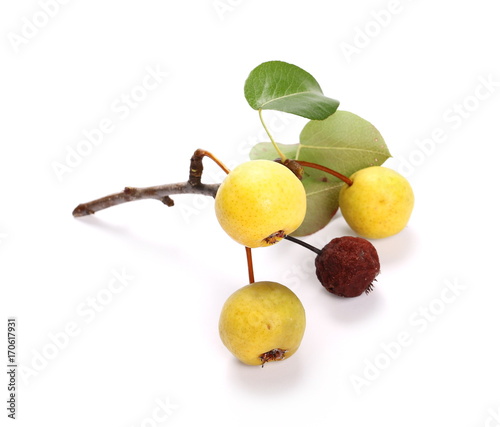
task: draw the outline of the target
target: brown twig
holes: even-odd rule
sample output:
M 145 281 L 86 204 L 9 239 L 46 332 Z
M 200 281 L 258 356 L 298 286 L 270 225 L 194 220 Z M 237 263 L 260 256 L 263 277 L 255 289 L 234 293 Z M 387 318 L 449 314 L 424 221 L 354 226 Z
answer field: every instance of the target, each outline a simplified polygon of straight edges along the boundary
M 130 187 L 126 187 L 122 192 L 116 193 L 85 203 L 78 205 L 73 211 L 73 216 L 78 217 L 94 214 L 95 212 L 127 202 L 146 199 L 155 199 L 160 201 L 168 206 L 173 206 L 174 202 L 169 196 L 179 194 L 198 194 L 215 197 L 217 191 L 220 184 L 201 184 L 193 186 L 187 182 L 180 182 L 182 183 L 169 184 L 157 186 L 140 188 Z
M 79 217 L 93 214 L 98 211 L 127 202 L 146 199 L 155 199 L 160 201 L 168 206 L 173 206 L 174 202 L 170 197 L 171 195 L 184 194 L 198 194 L 215 197 L 220 184 L 202 184 L 201 179 L 203 168 L 202 159 L 206 156 L 215 161 L 221 168 L 227 172 L 228 170 L 217 158 L 205 150 L 197 149 L 191 158 L 190 162 L 189 177 L 187 182 L 183 182 L 142 188 L 130 187 L 126 187 L 123 191 L 116 193 L 85 203 L 78 205 L 73 211 L 73 216 Z

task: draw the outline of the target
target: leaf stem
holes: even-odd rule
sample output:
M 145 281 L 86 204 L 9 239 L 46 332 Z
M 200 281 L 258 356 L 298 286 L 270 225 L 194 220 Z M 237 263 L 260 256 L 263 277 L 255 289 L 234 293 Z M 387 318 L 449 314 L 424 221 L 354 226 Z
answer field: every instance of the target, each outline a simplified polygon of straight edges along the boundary
M 314 163 L 308 162 L 306 161 L 296 160 L 297 163 L 303 166 L 314 168 L 330 174 L 338 178 L 350 186 L 353 184 L 353 181 L 349 178 L 342 174 L 338 172 L 321 165 Z
M 306 248 L 310 250 L 319 255 L 321 251 L 321 250 L 303 241 L 288 235 L 284 238 L 290 241 Z
M 284 154 L 279 148 L 277 144 L 274 140 L 263 119 L 262 113 L 262 109 L 258 109 L 260 120 L 266 132 L 269 137 L 271 142 L 276 150 L 281 159 L 283 163 L 287 160 L 287 158 Z

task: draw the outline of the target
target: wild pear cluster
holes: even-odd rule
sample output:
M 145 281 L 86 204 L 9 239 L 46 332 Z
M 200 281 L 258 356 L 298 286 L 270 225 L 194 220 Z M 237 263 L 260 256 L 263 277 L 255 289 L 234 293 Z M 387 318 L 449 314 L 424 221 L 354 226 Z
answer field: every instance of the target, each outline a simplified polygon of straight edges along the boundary
M 414 195 L 410 184 L 403 176 L 381 164 L 389 155 L 382 137 L 371 124 L 353 114 L 337 111 L 340 102 L 324 96 L 315 78 L 299 67 L 279 61 L 270 61 L 255 68 L 245 82 L 245 96 L 250 106 L 259 112 L 259 116 L 270 141 L 265 143 L 265 150 L 255 147 L 249 160 L 230 170 L 209 151 L 197 150 L 191 159 L 189 179 L 186 183 L 139 189 L 128 187 L 122 192 L 80 205 L 72 212 L 76 216 L 83 216 L 120 203 L 147 198 L 154 198 L 169 206 L 175 205 L 170 195 L 189 193 L 205 194 L 215 198 L 215 213 L 222 230 L 246 250 L 249 282 L 234 291 L 223 304 L 218 325 L 220 339 L 226 348 L 243 364 L 264 366 L 268 362 L 286 360 L 298 350 L 305 332 L 306 320 L 305 310 L 297 295 L 285 285 L 270 281 L 255 282 L 253 272 L 252 249 L 261 250 L 285 240 L 299 244 L 315 253 L 316 277 L 327 291 L 343 298 L 353 298 L 371 292 L 381 269 L 374 241 L 396 235 L 407 226 L 414 206 Z M 263 112 L 270 109 L 297 115 L 310 119 L 301 134 L 301 140 L 308 143 L 287 147 L 276 143 L 265 124 Z M 338 208 L 354 236 L 332 236 L 330 242 L 321 249 L 314 248 L 299 237 L 320 231 L 334 215 Z M 209 185 L 201 183 L 202 167 L 201 160 L 208 156 L 228 174 L 220 185 Z M 337 162 L 337 156 L 354 147 L 358 157 L 351 154 Z M 339 164 L 346 170 L 337 170 Z M 284 152 L 296 154 L 286 156 Z

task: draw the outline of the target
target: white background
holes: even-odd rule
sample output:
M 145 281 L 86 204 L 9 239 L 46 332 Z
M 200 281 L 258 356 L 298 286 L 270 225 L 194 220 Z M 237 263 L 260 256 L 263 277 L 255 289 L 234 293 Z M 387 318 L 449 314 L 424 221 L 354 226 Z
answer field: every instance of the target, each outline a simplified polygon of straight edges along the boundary
M 0 92 L 0 258 L 2 371 L 6 370 L 7 316 L 18 318 L 17 425 L 84 426 L 226 425 L 465 426 L 500 425 L 500 378 L 498 336 L 500 286 L 498 275 L 498 116 L 500 104 L 500 78 L 498 9 L 496 1 L 307 1 L 96 1 L 3 1 L 0 12 L 1 43 Z M 130 203 L 75 220 L 70 213 L 77 204 L 132 186 L 154 185 L 187 180 L 189 158 L 196 148 L 208 149 L 231 167 L 246 160 L 249 147 L 264 137 L 257 113 L 246 105 L 242 85 L 251 69 L 268 59 L 295 63 L 315 76 L 326 95 L 340 100 L 341 107 L 370 121 L 380 130 L 393 156 L 385 165 L 405 172 L 416 193 L 416 207 L 407 228 L 397 236 L 374 242 L 383 266 L 373 294 L 345 300 L 326 293 L 317 280 L 313 268 L 314 254 L 288 242 L 254 251 L 256 280 L 276 280 L 290 287 L 300 298 L 307 312 L 307 330 L 299 351 L 289 360 L 260 367 L 243 366 L 221 345 L 216 325 L 224 299 L 248 281 L 244 251 L 220 230 L 209 198 L 180 195 L 171 209 L 154 200 Z M 295 144 L 304 120 L 270 112 L 265 115 L 278 141 Z M 68 154 L 104 121 L 110 130 L 85 157 L 68 165 Z M 306 240 L 320 247 L 336 236 L 352 234 L 339 213 L 328 227 Z M 217 182 L 223 175 L 207 161 L 205 182 Z M 7 401 L 7 375 L 1 375 L 2 402 Z M 53 170 L 57 162 L 67 166 L 63 173 Z M 131 108 L 122 100 L 127 96 L 136 101 Z M 2 408 L 1 425 L 10 421 Z M 155 69 L 157 84 L 148 76 Z

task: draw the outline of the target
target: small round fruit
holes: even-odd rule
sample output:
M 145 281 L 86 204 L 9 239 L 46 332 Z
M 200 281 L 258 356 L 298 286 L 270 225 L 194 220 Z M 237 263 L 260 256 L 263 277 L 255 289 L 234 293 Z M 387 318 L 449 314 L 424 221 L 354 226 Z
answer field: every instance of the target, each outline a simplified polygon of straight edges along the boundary
M 222 342 L 233 355 L 242 362 L 249 365 L 263 365 L 267 362 L 283 360 L 293 355 L 299 347 L 304 334 L 306 322 L 304 309 L 300 300 L 289 288 L 276 282 L 262 281 L 245 286 L 236 291 L 228 298 L 223 306 L 219 321 L 219 332 Z
M 231 171 L 222 183 L 217 192 L 215 200 L 215 210 L 218 221 L 227 234 L 242 245 L 252 248 L 272 245 L 294 231 L 301 225 L 306 213 L 306 194 L 302 182 L 286 166 L 270 160 L 253 160 L 241 164 Z
M 339 296 L 350 298 L 360 296 L 363 292 L 368 293 L 373 289 L 373 282 L 380 271 L 380 266 L 378 254 L 374 246 L 367 240 L 360 237 L 345 236 L 332 239 L 320 252 L 315 260 L 316 272 L 318 279 L 327 291 Z
M 347 223 L 357 234 L 363 237 L 377 239 L 391 236 L 397 234 L 407 225 L 414 206 L 414 194 L 408 181 L 402 175 L 391 169 L 379 166 L 372 166 L 355 172 L 350 178 L 353 182 L 350 186 L 346 184 L 341 188 L 339 195 L 339 204 L 341 212 Z

